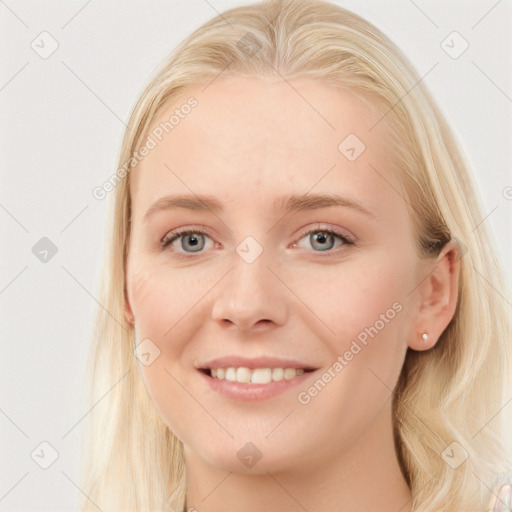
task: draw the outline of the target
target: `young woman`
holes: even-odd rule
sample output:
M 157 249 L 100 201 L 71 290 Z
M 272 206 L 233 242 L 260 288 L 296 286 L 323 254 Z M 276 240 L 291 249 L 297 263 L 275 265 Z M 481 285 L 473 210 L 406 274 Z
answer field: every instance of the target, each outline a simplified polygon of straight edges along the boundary
M 81 510 L 124 511 L 321 511 L 510 510 L 510 428 L 505 407 L 512 394 L 510 326 L 501 275 L 481 220 L 466 163 L 441 113 L 417 74 L 397 47 L 371 23 L 331 3 L 299 0 L 266 2 L 233 9 L 206 23 L 180 45 L 147 86 L 133 112 L 124 137 L 119 168 L 108 186 L 115 188 L 99 309 L 90 358 L 91 399 L 90 432 L 83 474 Z

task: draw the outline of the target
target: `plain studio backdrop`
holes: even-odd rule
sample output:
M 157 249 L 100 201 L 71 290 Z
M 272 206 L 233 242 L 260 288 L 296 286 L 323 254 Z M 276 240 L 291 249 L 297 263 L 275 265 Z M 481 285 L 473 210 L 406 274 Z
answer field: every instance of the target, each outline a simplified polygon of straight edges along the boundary
M 244 3 L 232 0 L 150 1 L 0 1 L 1 66 L 0 71 L 1 143 L 0 227 L 2 231 L 0 278 L 0 313 L 2 338 L 0 364 L 0 427 L 2 447 L 0 469 L 0 511 L 72 511 L 78 491 L 78 441 L 87 411 L 80 402 L 92 314 L 95 305 L 107 201 L 96 199 L 91 192 L 115 172 L 122 134 L 132 109 L 149 75 L 179 41 L 219 12 Z M 359 0 L 338 0 L 338 4 L 358 13 L 382 29 L 407 54 L 444 112 L 471 164 L 483 207 L 482 221 L 491 229 L 501 261 L 512 262 L 512 150 L 511 3 L 507 1 Z M 508 283 L 512 281 L 511 265 L 504 265 Z

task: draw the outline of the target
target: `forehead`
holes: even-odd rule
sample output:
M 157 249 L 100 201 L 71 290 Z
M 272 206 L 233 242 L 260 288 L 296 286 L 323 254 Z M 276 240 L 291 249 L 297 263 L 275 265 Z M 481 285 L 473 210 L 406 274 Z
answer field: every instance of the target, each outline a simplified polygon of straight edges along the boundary
M 301 79 L 272 81 L 254 78 L 230 77 L 215 79 L 211 84 L 187 88 L 155 117 L 146 134 L 153 139 L 155 146 L 132 173 L 132 189 L 136 215 L 141 216 L 152 201 L 165 194 L 206 194 L 221 197 L 230 202 L 262 207 L 262 197 L 268 197 L 271 205 L 273 198 L 286 193 L 305 193 L 314 188 L 316 192 L 348 191 L 356 194 L 374 192 L 383 187 L 382 172 L 392 181 L 396 181 L 392 168 L 392 153 L 388 147 L 388 125 L 378 104 L 365 97 L 316 79 Z M 198 103 L 192 108 L 182 108 L 192 96 Z

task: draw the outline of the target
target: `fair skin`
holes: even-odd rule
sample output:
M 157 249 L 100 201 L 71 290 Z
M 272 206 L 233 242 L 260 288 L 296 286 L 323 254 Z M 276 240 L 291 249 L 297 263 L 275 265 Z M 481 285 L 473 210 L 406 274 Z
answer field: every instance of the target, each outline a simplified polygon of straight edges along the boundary
M 193 88 L 159 114 L 151 126 L 167 120 L 174 109 L 193 94 L 199 105 L 142 161 L 132 175 L 132 222 L 127 268 L 126 319 L 134 324 L 137 344 L 148 337 L 161 352 L 150 366 L 139 365 L 148 393 L 164 421 L 183 443 L 188 480 L 187 507 L 203 512 L 361 511 L 402 512 L 410 510 L 411 493 L 400 471 L 394 449 L 391 412 L 392 394 L 408 347 L 421 351 L 432 347 L 453 316 L 457 298 L 458 265 L 455 247 L 449 242 L 437 257 L 422 260 L 416 252 L 408 205 L 403 199 L 391 149 L 386 145 L 388 127 L 386 118 L 370 131 L 381 115 L 375 107 L 347 91 L 310 79 L 294 79 L 292 83 L 222 76 L 206 87 Z M 293 358 L 315 369 L 280 394 L 261 400 L 233 399 L 212 388 L 200 368 L 211 359 L 224 356 Z M 287 194 L 338 194 L 350 198 L 368 212 L 349 206 L 331 206 L 287 213 L 272 206 L 275 199 Z M 331 381 L 305 404 L 297 400 L 346 352 L 365 328 L 378 325 L 377 332 Z M 156 200 L 169 194 L 212 195 L 223 205 L 219 212 L 181 208 L 145 213 Z M 350 162 L 337 148 L 349 133 L 357 134 L 367 148 L 358 158 Z M 249 264 L 235 249 L 248 236 L 252 236 L 264 251 Z M 195 228 L 195 237 L 184 235 L 163 250 L 159 244 L 164 235 L 179 227 Z M 249 468 L 236 454 L 250 441 L 262 458 Z M 305 233 L 310 229 L 335 229 L 354 242 L 346 245 L 338 236 L 317 239 Z M 423 332 L 430 333 L 427 341 L 420 340 Z

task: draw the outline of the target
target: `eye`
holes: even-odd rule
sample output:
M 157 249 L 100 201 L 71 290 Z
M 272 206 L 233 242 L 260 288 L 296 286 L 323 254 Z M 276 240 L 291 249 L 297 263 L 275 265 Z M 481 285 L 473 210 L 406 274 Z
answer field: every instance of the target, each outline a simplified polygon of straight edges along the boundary
M 332 250 L 335 246 L 338 240 L 337 248 L 346 245 L 353 245 L 353 242 L 345 235 L 335 230 L 315 227 L 309 230 L 304 234 L 299 241 L 305 239 L 314 250 L 314 252 L 337 252 Z M 296 242 L 293 247 L 303 247 Z
M 186 229 L 176 230 L 169 233 L 162 239 L 161 243 L 162 249 L 172 246 L 174 252 L 180 254 L 187 253 L 191 254 L 195 253 L 199 253 L 206 247 L 206 239 L 211 239 L 205 232 L 198 229 L 184 228 Z
M 203 253 L 208 241 L 211 241 L 210 248 L 216 245 L 209 235 L 200 229 L 188 227 L 187 228 L 179 229 L 167 233 L 161 241 L 161 248 L 165 249 L 171 246 L 173 251 L 179 255 Z M 304 239 L 313 248 L 314 252 L 321 252 L 332 253 L 338 251 L 332 249 L 338 249 L 347 245 L 353 245 L 354 242 L 347 236 L 335 230 L 321 227 L 315 227 L 310 229 L 300 237 L 300 241 L 291 245 L 294 247 L 305 247 L 299 243 Z

